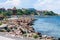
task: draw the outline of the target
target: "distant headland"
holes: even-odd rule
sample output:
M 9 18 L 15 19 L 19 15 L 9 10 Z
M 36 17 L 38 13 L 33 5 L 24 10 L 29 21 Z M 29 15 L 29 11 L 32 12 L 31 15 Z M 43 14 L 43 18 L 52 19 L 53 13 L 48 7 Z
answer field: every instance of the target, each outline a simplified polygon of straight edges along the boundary
M 25 9 L 26 8 L 18 9 L 15 7 L 14 7 L 11 9 L 0 8 L 0 15 L 8 16 L 15 15 L 35 15 L 44 16 L 48 15 L 49 16 L 57 16 L 59 14 L 52 12 L 54 11 L 42 10 L 37 10 L 33 8 L 29 8 Z

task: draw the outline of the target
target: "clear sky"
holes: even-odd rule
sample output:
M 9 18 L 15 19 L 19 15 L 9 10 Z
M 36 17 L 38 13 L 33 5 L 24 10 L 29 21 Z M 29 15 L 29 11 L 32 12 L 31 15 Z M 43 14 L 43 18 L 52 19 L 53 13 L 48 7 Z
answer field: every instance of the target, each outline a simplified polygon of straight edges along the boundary
M 60 0 L 0 0 L 0 8 L 4 7 L 5 8 L 13 8 L 14 6 L 18 8 L 34 8 L 38 10 L 51 10 L 55 12 L 60 14 Z

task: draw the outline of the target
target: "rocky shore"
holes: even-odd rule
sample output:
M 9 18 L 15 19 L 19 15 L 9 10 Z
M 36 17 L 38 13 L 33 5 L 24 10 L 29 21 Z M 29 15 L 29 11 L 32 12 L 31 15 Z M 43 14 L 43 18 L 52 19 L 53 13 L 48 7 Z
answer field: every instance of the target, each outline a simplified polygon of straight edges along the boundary
M 43 40 L 55 40 L 55 38 L 50 36 L 44 35 L 40 34 L 42 33 L 36 32 L 35 31 L 33 27 L 32 28 L 33 22 L 35 19 L 31 17 L 21 17 L 17 18 L 7 18 L 7 20 L 3 20 L 2 23 L 3 24 L 8 24 L 6 26 L 2 28 L 0 26 L 0 32 L 8 32 L 5 34 L 15 37 L 25 38 L 23 37 L 36 39 Z

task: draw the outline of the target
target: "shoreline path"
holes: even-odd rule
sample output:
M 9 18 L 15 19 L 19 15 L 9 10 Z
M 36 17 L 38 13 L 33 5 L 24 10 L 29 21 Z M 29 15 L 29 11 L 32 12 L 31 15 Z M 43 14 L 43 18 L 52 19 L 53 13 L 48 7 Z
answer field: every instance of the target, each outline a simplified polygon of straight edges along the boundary
M 29 38 L 23 37 L 25 38 L 16 37 L 12 37 L 8 35 L 7 37 L 6 33 L 1 33 L 0 31 L 0 40 L 46 40 L 44 39 L 37 39 Z
M 36 40 L 32 38 L 26 38 L 24 37 L 25 38 L 16 37 L 12 37 L 8 35 L 5 34 L 7 33 L 1 33 L 0 31 L 0 40 Z
M 15 40 L 10 38 L 9 38 L 1 36 L 0 35 L 0 40 Z

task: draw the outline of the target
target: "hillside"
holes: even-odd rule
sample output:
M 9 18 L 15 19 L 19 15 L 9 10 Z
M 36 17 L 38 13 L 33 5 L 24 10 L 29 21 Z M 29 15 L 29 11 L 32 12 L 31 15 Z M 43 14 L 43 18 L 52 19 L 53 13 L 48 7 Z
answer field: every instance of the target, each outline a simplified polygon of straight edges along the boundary
M 43 15 L 41 16 L 48 15 L 52 16 L 55 15 L 53 16 L 57 15 L 59 14 L 57 14 L 52 11 L 48 11 L 44 10 L 44 11 L 37 10 L 33 8 L 24 9 L 26 8 L 18 9 L 14 8 L 12 9 L 7 9 L 7 10 L 4 8 L 0 8 L 0 14 L 4 14 L 2 15 L 7 16 L 13 15 L 13 10 L 15 9 L 15 13 L 16 11 L 15 15 Z

